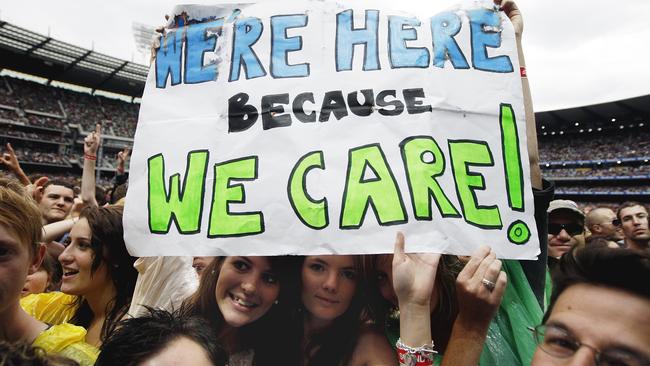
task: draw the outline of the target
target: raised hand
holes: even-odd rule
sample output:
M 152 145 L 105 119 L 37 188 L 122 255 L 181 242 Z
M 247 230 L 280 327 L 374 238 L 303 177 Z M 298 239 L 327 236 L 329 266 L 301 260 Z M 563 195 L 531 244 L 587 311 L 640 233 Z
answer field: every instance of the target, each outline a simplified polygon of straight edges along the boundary
M 15 172 L 20 169 L 20 165 L 14 150 L 9 142 L 8 144 L 7 142 L 6 147 L 7 152 L 3 153 L 0 157 L 0 163 L 6 166 L 10 170 Z
M 88 134 L 84 140 L 84 155 L 91 157 L 96 157 L 99 146 L 101 142 L 101 124 L 97 123 L 96 126 L 95 131 Z
M 440 254 L 410 253 L 405 253 L 405 242 L 404 235 L 398 231 L 396 238 L 395 247 L 395 251 L 392 264 L 394 291 L 398 298 L 400 305 L 407 303 L 428 306 L 433 288 L 439 261 L 441 256 Z
M 516 3 L 512 0 L 494 0 L 494 3 L 499 6 L 502 11 L 507 15 L 514 27 L 515 33 L 517 37 L 521 37 L 523 30 L 524 24 L 522 15 Z
M 496 258 L 495 254 L 488 246 L 482 246 L 473 253 L 471 258 L 457 277 L 456 285 L 459 309 L 458 319 L 468 326 L 475 327 L 479 329 L 487 327 L 494 316 L 501 302 L 507 283 L 506 273 L 501 270 L 502 262 Z
M 124 165 L 126 161 L 127 160 L 128 160 L 130 154 L 130 150 L 128 147 L 117 153 L 117 159 L 118 165 Z

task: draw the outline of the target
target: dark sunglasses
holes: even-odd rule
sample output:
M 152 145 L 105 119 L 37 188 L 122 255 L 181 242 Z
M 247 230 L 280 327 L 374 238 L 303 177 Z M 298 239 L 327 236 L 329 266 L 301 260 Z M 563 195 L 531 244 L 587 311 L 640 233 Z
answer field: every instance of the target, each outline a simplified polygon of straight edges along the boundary
M 621 224 L 621 220 L 617 219 L 614 219 L 612 222 L 613 225 L 616 226 L 620 226 Z
M 574 223 L 566 224 L 558 224 L 548 223 L 548 233 L 552 235 L 557 235 L 564 229 L 570 236 L 574 236 L 583 233 L 583 226 L 579 224 Z

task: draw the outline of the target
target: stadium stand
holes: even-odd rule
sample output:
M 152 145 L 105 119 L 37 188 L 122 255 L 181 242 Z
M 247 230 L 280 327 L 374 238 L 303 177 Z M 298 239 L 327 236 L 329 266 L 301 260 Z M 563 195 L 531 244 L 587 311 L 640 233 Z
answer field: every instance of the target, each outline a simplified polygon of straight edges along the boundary
M 0 143 L 11 142 L 27 174 L 41 174 L 75 181 L 79 179 L 83 162 L 83 138 L 100 122 L 103 127 L 103 142 L 98 155 L 98 182 L 108 185 L 115 170 L 115 157 L 118 151 L 132 146 L 137 120 L 139 105 L 136 101 L 143 92 L 148 66 L 131 63 L 55 40 L 0 20 L 0 80 Z M 556 197 L 573 199 L 584 203 L 620 201 L 621 197 L 650 202 L 650 95 L 588 106 L 536 113 L 541 165 L 545 177 L 556 182 Z M 89 93 L 53 86 L 52 80 L 89 89 Z M 128 102 L 99 95 L 98 90 L 123 95 Z

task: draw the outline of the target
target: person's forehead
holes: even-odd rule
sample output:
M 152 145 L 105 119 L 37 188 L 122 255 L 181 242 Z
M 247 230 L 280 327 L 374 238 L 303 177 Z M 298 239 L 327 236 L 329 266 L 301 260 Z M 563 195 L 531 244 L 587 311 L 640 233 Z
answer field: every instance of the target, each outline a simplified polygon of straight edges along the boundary
M 647 211 L 644 206 L 636 205 L 634 206 L 626 207 L 621 209 L 620 214 L 621 218 L 622 217 L 630 215 L 635 215 L 639 213 L 646 213 L 647 215 Z
M 549 223 L 558 223 L 562 224 L 573 223 L 582 224 L 582 220 L 578 216 L 577 214 L 572 211 L 564 209 L 559 209 L 552 211 L 549 215 L 548 219 Z
M 569 287 L 559 296 L 550 314 L 547 324 L 560 325 L 584 342 L 599 343 L 594 345 L 601 347 L 613 345 L 622 345 L 644 350 L 643 346 L 650 343 L 650 333 L 643 327 L 639 327 L 639 324 L 650 324 L 650 300 L 630 292 L 615 288 L 581 283 Z M 620 334 L 614 339 L 611 334 Z M 598 323 L 593 321 L 599 319 Z
M 53 184 L 48 186 L 44 189 L 44 194 L 54 194 L 63 195 L 67 196 L 74 197 L 74 191 L 70 188 L 60 185 Z

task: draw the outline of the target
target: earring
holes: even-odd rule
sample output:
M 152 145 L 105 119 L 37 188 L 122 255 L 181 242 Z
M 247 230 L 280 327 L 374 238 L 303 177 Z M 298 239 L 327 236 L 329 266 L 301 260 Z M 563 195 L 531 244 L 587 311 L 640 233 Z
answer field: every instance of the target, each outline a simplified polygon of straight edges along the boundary
M 279 300 L 275 300 L 274 303 L 275 305 L 279 304 Z

